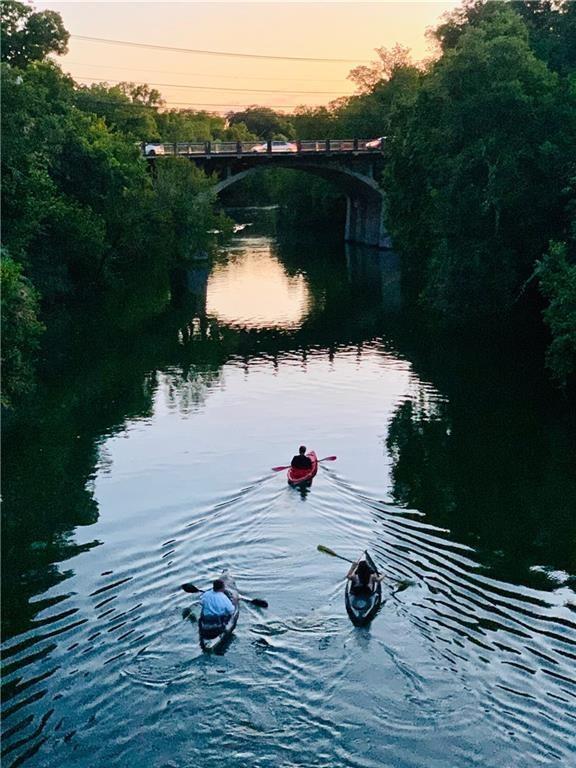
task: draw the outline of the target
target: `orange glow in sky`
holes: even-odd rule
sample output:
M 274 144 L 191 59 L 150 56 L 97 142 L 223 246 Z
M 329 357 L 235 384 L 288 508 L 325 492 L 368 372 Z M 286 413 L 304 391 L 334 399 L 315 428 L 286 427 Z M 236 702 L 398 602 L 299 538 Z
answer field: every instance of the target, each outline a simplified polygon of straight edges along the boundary
M 99 80 L 144 82 L 155 85 L 170 106 L 188 106 L 222 112 L 254 104 L 263 104 L 289 111 L 297 104 L 320 105 L 354 92 L 354 86 L 346 77 L 355 64 L 366 63 L 375 58 L 374 48 L 400 43 L 411 48 L 416 61 L 430 55 L 431 49 L 425 35 L 426 29 L 435 25 L 443 14 L 460 4 L 453 1 L 405 2 L 183 2 L 36 2 L 36 8 L 57 10 L 62 16 L 65 26 L 72 35 L 86 36 L 182 48 L 303 57 L 349 59 L 350 63 L 285 61 L 233 58 L 106 44 L 71 38 L 67 56 L 57 58 L 64 69 L 83 84 Z

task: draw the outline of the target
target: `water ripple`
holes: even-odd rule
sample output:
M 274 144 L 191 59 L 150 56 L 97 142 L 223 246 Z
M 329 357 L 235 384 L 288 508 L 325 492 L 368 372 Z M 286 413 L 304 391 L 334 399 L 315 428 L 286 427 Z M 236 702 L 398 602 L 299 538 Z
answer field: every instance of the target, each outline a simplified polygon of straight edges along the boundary
M 453 539 L 449 531 L 426 522 L 420 513 L 377 499 L 339 475 L 337 467 L 324 467 L 309 494 L 299 495 L 279 476 L 259 476 L 220 497 L 145 510 L 152 518 L 165 517 L 156 540 L 148 548 L 135 544 L 108 561 L 100 548 L 97 575 L 63 596 L 56 587 L 37 602 L 39 610 L 32 629 L 4 643 L 4 756 L 7 765 L 122 765 L 126 755 L 138 756 L 140 766 L 176 765 L 325 766 L 421 766 L 423 754 L 427 765 L 523 768 L 528 765 L 568 765 L 574 756 L 576 623 L 564 597 L 491 579 L 481 571 L 472 548 Z M 235 636 L 226 654 L 207 656 L 198 648 L 195 601 L 180 590 L 180 583 L 192 580 L 203 588 L 221 568 L 230 568 L 246 595 L 266 597 L 271 606 L 266 612 L 244 603 Z M 315 551 L 321 541 L 351 560 L 368 547 L 385 577 L 383 607 L 370 627 L 355 629 L 345 616 L 343 594 L 347 564 Z M 158 745 L 154 756 L 143 747 L 152 740 Z

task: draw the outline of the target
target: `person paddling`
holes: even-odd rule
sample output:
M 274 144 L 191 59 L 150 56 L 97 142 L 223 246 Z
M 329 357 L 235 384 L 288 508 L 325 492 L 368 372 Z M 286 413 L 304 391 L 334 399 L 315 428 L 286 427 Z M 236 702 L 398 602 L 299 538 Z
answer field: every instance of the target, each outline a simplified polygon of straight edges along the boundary
M 234 614 L 235 606 L 226 594 L 224 590 L 225 586 L 221 579 L 215 579 L 213 582 L 213 588 L 205 592 L 200 601 L 202 608 L 202 617 L 205 622 L 211 624 L 225 624 L 228 619 Z
M 309 470 L 312 468 L 312 462 L 310 458 L 306 454 L 306 446 L 299 446 L 299 453 L 292 458 L 291 465 L 292 469 Z
M 353 594 L 361 594 L 367 592 L 373 592 L 375 587 L 378 582 L 383 580 L 383 576 L 377 574 L 372 571 L 366 561 L 362 559 L 352 565 L 346 577 L 352 582 L 351 590 Z

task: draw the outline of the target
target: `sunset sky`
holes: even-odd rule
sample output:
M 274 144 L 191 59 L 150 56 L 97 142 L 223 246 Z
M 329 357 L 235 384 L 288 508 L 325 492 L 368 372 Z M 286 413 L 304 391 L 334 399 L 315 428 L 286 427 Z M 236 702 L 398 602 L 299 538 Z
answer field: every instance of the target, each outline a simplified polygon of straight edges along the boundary
M 146 82 L 159 89 L 169 106 L 189 106 L 223 112 L 252 104 L 263 104 L 290 111 L 296 104 L 319 105 L 353 92 L 354 86 L 346 77 L 352 67 L 375 58 L 374 49 L 381 46 L 390 47 L 398 42 L 411 48 L 415 60 L 429 56 L 432 50 L 425 36 L 427 28 L 435 25 L 443 14 L 457 6 L 458 2 L 256 2 L 231 2 L 222 2 L 38 2 L 36 8 L 58 10 L 71 36 L 68 55 L 59 59 L 64 69 L 82 84 L 100 80 Z M 155 49 L 81 40 L 75 35 L 159 46 L 273 56 L 327 58 L 347 61 L 298 61 L 233 57 Z

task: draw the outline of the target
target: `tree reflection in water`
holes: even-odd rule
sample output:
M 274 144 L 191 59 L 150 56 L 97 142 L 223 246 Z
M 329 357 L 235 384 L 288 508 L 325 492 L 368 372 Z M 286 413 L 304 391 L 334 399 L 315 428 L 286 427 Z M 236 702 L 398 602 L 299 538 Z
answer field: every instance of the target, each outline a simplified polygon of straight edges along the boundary
M 542 429 L 542 413 L 535 409 L 526 413 L 525 407 L 531 398 L 524 399 L 524 408 L 511 407 L 507 397 L 483 402 L 474 380 L 462 374 L 456 382 L 459 394 L 450 400 L 431 400 L 427 391 L 422 390 L 414 397 L 398 405 L 388 427 L 386 447 L 392 461 L 392 496 L 399 505 L 426 513 L 429 522 L 450 529 L 453 537 L 474 547 L 481 561 L 496 578 L 543 588 L 552 586 L 543 569 L 533 568 L 534 563 L 542 563 L 568 573 L 576 572 L 576 548 L 574 544 L 574 500 L 576 496 L 576 478 L 574 474 L 574 446 L 568 445 L 566 430 Z
M 447 404 L 443 402 L 432 402 L 421 392 L 417 400 L 406 400 L 398 406 L 390 423 L 386 440 L 386 447 L 392 459 L 392 492 L 394 500 L 402 506 L 428 512 L 437 521 L 446 516 L 449 520 L 456 509 L 455 491 L 451 474 L 451 459 L 450 424 Z
M 232 359 L 249 362 L 264 355 L 274 363 L 287 353 L 305 358 L 311 349 L 334 357 L 338 350 L 379 338 L 397 357 L 409 360 L 417 380 L 432 383 L 398 405 L 385 442 L 392 459 L 392 493 L 397 503 L 423 511 L 432 523 L 450 528 L 457 539 L 472 544 L 498 577 L 546 586 L 544 576 L 528 571 L 529 564 L 541 563 L 576 572 L 573 513 L 576 488 L 574 447 L 563 410 L 549 412 L 549 392 L 525 366 L 506 351 L 480 350 L 478 343 L 439 342 L 430 328 L 401 311 L 398 264 L 393 255 L 341 247 L 319 240 L 283 238 L 271 243 L 271 254 L 290 276 L 303 275 L 310 301 L 299 325 L 287 327 L 242 327 L 207 314 L 208 267 L 199 263 L 169 286 L 165 275 L 154 284 L 147 275 L 141 292 L 112 300 L 105 306 L 82 307 L 74 316 L 64 318 L 46 344 L 47 360 L 39 389 L 19 416 L 5 425 L 3 540 L 3 637 L 26 630 L 43 604 L 31 600 L 71 574 L 60 564 L 99 542 L 78 543 L 75 528 L 93 524 L 99 516 L 91 485 L 93 476 L 107 462 L 99 447 L 102 440 L 124 429 L 129 421 L 151 418 L 158 385 L 168 383 L 169 406 L 186 413 L 202 408 L 209 394 L 222 385 L 222 367 Z

